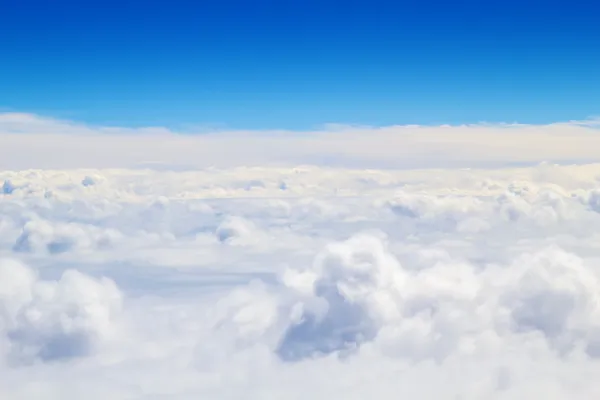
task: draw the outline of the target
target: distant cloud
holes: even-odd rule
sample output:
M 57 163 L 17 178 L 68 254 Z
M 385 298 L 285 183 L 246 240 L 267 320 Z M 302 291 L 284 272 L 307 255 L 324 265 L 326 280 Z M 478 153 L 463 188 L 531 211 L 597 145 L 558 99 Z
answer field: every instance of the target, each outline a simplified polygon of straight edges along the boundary
M 0 134 L 4 140 L 0 151 L 0 167 L 10 169 L 35 168 L 112 167 L 127 167 L 162 164 L 191 167 L 258 165 L 289 165 L 310 164 L 365 168 L 406 168 L 504 166 L 535 163 L 544 161 L 565 163 L 599 161 L 599 156 L 595 150 L 600 144 L 597 120 L 568 122 L 544 125 L 494 124 L 451 126 L 414 126 L 364 127 L 335 124 L 327 125 L 323 131 L 302 132 L 267 131 L 263 132 L 237 131 L 221 131 L 196 135 L 192 133 L 178 134 L 161 127 L 132 128 L 88 126 L 83 124 L 46 118 L 30 114 L 6 113 L 0 115 Z

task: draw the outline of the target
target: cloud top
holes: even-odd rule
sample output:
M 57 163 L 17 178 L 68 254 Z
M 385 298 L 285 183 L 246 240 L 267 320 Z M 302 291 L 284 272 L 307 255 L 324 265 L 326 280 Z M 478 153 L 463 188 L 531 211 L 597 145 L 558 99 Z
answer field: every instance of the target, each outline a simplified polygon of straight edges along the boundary
M 596 149 L 600 143 L 597 120 L 576 121 L 544 125 L 488 124 L 453 126 L 414 126 L 360 127 L 339 125 L 311 132 L 270 131 L 266 132 L 230 131 L 196 134 L 179 134 L 164 128 L 143 128 L 97 127 L 66 121 L 55 120 L 30 114 L 0 113 L 0 133 L 5 140 L 0 152 L 1 166 L 7 169 L 97 167 L 133 167 L 141 165 L 166 165 L 172 168 L 222 167 L 249 165 L 273 165 L 288 166 L 302 164 L 339 166 L 361 168 L 429 168 L 495 166 L 538 163 L 543 161 L 565 163 L 598 161 Z
M 526 399 L 597 399 L 600 348 L 599 199 L 600 164 L 559 165 L 546 162 L 525 168 L 365 169 L 310 165 L 288 167 L 260 165 L 228 168 L 156 169 L 101 168 L 0 170 L 0 285 L 0 399 L 140 399 L 153 398 L 268 399 L 395 398 Z M 296 142 L 338 140 L 364 140 L 379 133 L 330 131 L 277 139 L 293 150 Z M 184 144 L 239 142 L 221 137 L 176 137 L 164 155 Z M 82 142 L 132 140 L 133 135 L 104 135 L 97 132 L 80 138 Z M 508 132 L 531 128 L 518 127 L 490 127 Z M 361 154 L 380 157 L 365 147 Z M 159 134 L 137 142 L 159 140 Z M 247 145 L 258 139 L 246 134 Z M 339 157 L 351 154 L 342 146 Z

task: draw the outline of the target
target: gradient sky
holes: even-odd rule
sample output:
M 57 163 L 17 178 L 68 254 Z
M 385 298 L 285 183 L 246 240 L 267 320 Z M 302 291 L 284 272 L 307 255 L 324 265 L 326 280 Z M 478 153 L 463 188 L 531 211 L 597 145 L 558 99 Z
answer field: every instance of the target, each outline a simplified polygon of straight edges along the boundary
M 453 124 L 485 122 L 544 123 L 600 116 L 600 6 L 593 2 L 511 1 L 363 1 L 209 0 L 193 2 L 171 1 L 64 1 L 0 0 L 0 111 L 30 112 L 94 124 L 129 126 L 156 125 L 172 127 L 212 126 L 251 129 L 309 129 L 328 123 L 378 125 L 401 124 Z

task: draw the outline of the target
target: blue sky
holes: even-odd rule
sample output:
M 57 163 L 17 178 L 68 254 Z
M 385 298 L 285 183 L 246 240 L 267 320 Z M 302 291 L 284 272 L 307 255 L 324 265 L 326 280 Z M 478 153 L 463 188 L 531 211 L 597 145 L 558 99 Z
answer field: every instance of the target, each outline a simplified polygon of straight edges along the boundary
M 27 1 L 0 2 L 0 111 L 21 111 L 103 125 L 188 127 L 207 126 L 252 129 L 311 129 L 326 123 L 377 125 L 404 124 L 455 124 L 485 122 L 542 123 L 586 118 L 600 114 L 600 6 L 592 2 L 510 1 L 309 1 L 153 1 Z

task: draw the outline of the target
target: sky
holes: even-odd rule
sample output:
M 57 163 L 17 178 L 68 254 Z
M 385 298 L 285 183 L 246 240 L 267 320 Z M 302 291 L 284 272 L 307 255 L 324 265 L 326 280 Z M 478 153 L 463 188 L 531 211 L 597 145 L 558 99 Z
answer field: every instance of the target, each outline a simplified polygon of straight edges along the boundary
M 589 118 L 600 114 L 600 79 L 596 79 L 600 66 L 600 28 L 596 22 L 600 7 L 593 2 L 539 1 L 384 1 L 243 1 L 235 0 L 191 2 L 97 1 L 2 1 L 0 16 L 0 111 L 24 112 L 96 125 L 129 127 L 158 126 L 188 130 L 215 129 L 273 129 L 306 130 L 332 123 L 380 126 L 399 124 L 435 125 L 492 122 L 539 124 Z
M 370 399 L 555 400 L 600 398 L 600 153 L 598 6 L 544 1 L 391 2 L 313 1 L 64 1 L 0 1 L 0 398 L 9 400 L 308 399 Z

